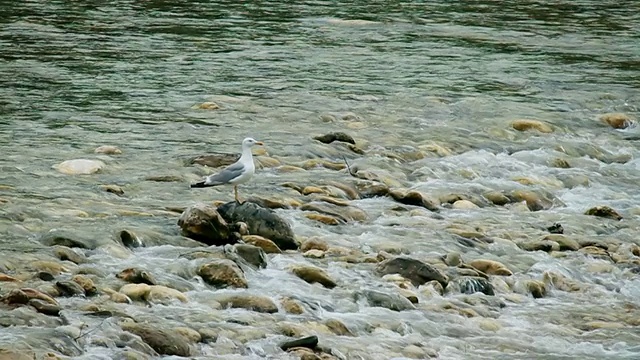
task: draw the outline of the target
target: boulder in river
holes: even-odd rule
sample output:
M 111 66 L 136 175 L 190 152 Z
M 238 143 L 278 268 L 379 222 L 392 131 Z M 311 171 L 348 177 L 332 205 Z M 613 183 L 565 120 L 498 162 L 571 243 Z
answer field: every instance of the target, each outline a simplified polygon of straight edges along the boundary
M 633 125 L 635 122 L 629 115 L 622 113 L 608 113 L 600 116 L 599 118 L 601 122 L 610 126 L 616 129 L 624 129 Z
M 191 345 L 188 338 L 174 331 L 157 327 L 157 325 L 147 324 L 141 324 L 130 322 L 124 322 L 121 326 L 123 330 L 130 332 L 138 336 L 147 344 L 156 351 L 159 355 L 173 355 L 187 357 L 192 355 Z
M 244 294 L 233 294 L 235 295 L 224 296 L 215 299 L 217 300 L 223 308 L 229 307 L 234 308 L 242 308 L 258 312 L 267 313 L 274 313 L 278 312 L 278 307 L 269 297 L 256 295 Z
M 621 214 L 612 208 L 608 206 L 598 206 L 588 209 L 585 213 L 586 215 L 590 215 L 592 216 L 608 218 L 616 220 L 622 220 L 623 218 Z
M 218 288 L 230 287 L 243 288 L 247 288 L 248 284 L 243 272 L 233 261 L 226 259 L 222 259 L 218 260 L 215 260 L 200 266 L 197 270 L 197 274 L 208 284 Z
M 67 160 L 59 164 L 52 166 L 59 172 L 68 175 L 86 175 L 93 174 L 103 169 L 106 165 L 101 161 L 97 160 L 83 159 L 74 159 L 72 160 Z
M 503 264 L 497 261 L 490 260 L 486 259 L 477 259 L 469 262 L 468 265 L 488 275 L 493 275 L 510 276 L 514 274 Z
M 553 133 L 553 128 L 549 125 L 541 121 L 536 120 L 524 119 L 520 119 L 518 120 L 514 120 L 510 125 L 516 130 L 521 131 L 525 131 L 534 130 L 543 133 Z
M 235 236 L 230 225 L 218 211 L 214 206 L 202 203 L 198 203 L 186 209 L 178 220 L 178 224 L 182 230 L 182 233 L 186 236 L 209 245 L 216 245 L 216 246 L 236 243 L 238 239 Z
M 377 266 L 376 271 L 381 277 L 388 274 L 398 274 L 411 281 L 414 286 L 418 286 L 423 284 L 432 280 L 436 280 L 444 287 L 446 287 L 449 281 L 448 277 L 438 269 L 431 265 L 423 262 L 419 260 L 402 256 L 389 259 L 382 262 Z
M 356 292 L 354 295 L 357 300 L 364 298 L 371 307 L 383 307 L 395 311 L 414 310 L 415 308 L 412 302 L 402 295 L 395 293 L 387 293 L 380 291 L 368 289 L 361 292 Z
M 436 201 L 417 191 L 412 190 L 408 191 L 400 189 L 395 189 L 391 191 L 390 190 L 389 195 L 396 201 L 403 204 L 408 205 L 420 206 L 435 212 L 439 211 L 438 205 Z
M 289 223 L 278 215 L 272 210 L 263 207 L 255 203 L 247 202 L 240 204 L 236 202 L 229 202 L 217 208 L 217 211 L 227 223 L 233 223 L 242 222 L 247 224 L 250 235 L 259 235 L 273 241 L 281 250 L 297 250 L 299 246 L 295 239 L 294 234 Z
M 321 142 L 327 144 L 331 143 L 335 141 L 343 142 L 355 145 L 356 143 L 354 139 L 349 135 L 345 133 L 341 132 L 333 132 L 335 133 L 330 133 L 323 135 L 314 137 L 313 139 Z
M 323 270 L 319 268 L 311 266 L 300 265 L 290 267 L 291 272 L 303 280 L 311 284 L 318 283 L 322 285 L 327 288 L 331 289 L 337 286 L 336 282 Z

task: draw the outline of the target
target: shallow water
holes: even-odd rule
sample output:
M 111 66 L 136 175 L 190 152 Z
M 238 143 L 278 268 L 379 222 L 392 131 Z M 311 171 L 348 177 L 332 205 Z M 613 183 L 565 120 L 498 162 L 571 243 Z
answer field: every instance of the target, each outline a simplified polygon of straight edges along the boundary
M 515 204 L 467 210 L 442 209 L 440 221 L 424 210 L 421 215 L 395 209 L 399 204 L 387 197 L 350 201 L 368 213 L 368 221 L 333 227 L 311 221 L 299 210 L 278 210 L 300 239 L 319 236 L 329 244 L 375 254 L 382 250 L 429 260 L 456 250 L 468 261 L 478 258 L 498 260 L 514 272 L 513 282 L 542 278 L 545 270 L 562 274 L 582 285 L 582 291 L 551 290 L 543 300 L 526 294 L 514 299 L 512 289 L 490 298 L 507 306 L 475 306 L 476 317 L 443 310 L 446 302 L 460 303 L 477 295 L 448 294 L 432 297 L 418 290 L 419 309 L 397 312 L 353 301 L 353 293 L 370 287 L 394 292 L 392 285 L 372 273 L 374 265 L 310 259 L 298 254 L 270 255 L 267 269 L 248 273 L 249 292 L 278 299 L 289 295 L 304 304 L 305 314 L 260 314 L 240 309 L 214 310 L 209 304 L 213 289 L 182 273 L 193 264 L 177 257 L 191 249 L 168 245 L 121 251 L 98 250 L 87 252 L 91 264 L 109 278 L 130 265 L 151 269 L 158 279 L 183 286 L 190 303 L 150 306 L 118 304 L 120 310 L 139 319 L 227 329 L 215 342 L 198 344 L 197 356 L 224 358 L 280 358 L 281 323 L 295 323 L 320 333 L 320 344 L 349 359 L 399 359 L 410 344 L 445 359 L 636 359 L 640 333 L 626 319 L 639 317 L 640 282 L 636 265 L 613 264 L 573 251 L 560 256 L 520 250 L 514 240 L 542 238 L 548 225 L 560 221 L 568 236 L 639 244 L 638 126 L 618 131 L 597 121 L 603 113 L 622 112 L 638 119 L 640 95 L 640 5 L 633 2 L 581 1 L 570 3 L 481 1 L 404 3 L 302 2 L 294 5 L 253 2 L 117 1 L 101 4 L 10 0 L 0 3 L 0 213 L 0 241 L 4 273 L 26 271 L 21 255 L 50 253 L 36 239 L 53 228 L 107 241 L 125 228 L 162 239 L 178 236 L 177 216 L 166 207 L 186 207 L 198 201 L 233 200 L 230 187 L 193 191 L 187 185 L 212 170 L 185 165 L 186 158 L 210 152 L 238 152 L 241 139 L 249 135 L 266 142 L 268 155 L 287 165 L 318 158 L 340 163 L 344 155 L 352 166 L 382 174 L 393 186 L 417 189 L 435 198 L 452 193 L 480 196 L 488 190 L 509 191 L 521 189 L 545 192 L 555 199 L 551 209 L 533 212 Z M 290 197 L 305 198 L 280 184 L 320 185 L 325 181 L 352 182 L 348 173 L 321 167 L 286 173 L 276 167 L 258 169 L 259 176 L 240 189 L 241 196 Z M 123 356 L 118 346 L 100 346 L 98 340 L 122 333 L 116 321 L 90 318 L 79 310 L 89 299 L 60 299 L 70 326 L 98 327 L 66 355 L 89 359 Z M 302 263 L 323 267 L 341 285 L 331 290 L 306 283 L 286 271 L 288 265 Z M 40 328 L 56 326 L 34 322 L 29 326 L 0 328 L 0 347 L 10 347 L 23 333 L 30 348 L 61 350 L 34 340 Z M 99 174 L 69 177 L 51 166 L 75 158 L 99 159 L 107 165 Z M 366 154 L 358 155 L 340 144 L 321 145 L 310 137 L 339 130 L 352 135 Z M 554 127 L 554 133 L 520 132 L 510 127 L 512 119 L 540 119 Z M 467 247 L 448 230 L 454 226 L 483 233 L 494 242 Z M 308 323 L 340 319 L 356 337 L 330 335 Z M 624 214 L 621 222 L 582 215 L 595 205 L 609 205 Z M 112 144 L 123 150 L 121 155 L 94 154 L 95 147 Z M 103 191 L 100 184 L 117 184 L 125 190 L 123 198 Z M 145 181 L 147 176 L 175 176 L 179 182 Z M 192 107 L 213 100 L 221 109 L 204 111 Z M 556 158 L 566 159 L 571 169 L 551 166 Z

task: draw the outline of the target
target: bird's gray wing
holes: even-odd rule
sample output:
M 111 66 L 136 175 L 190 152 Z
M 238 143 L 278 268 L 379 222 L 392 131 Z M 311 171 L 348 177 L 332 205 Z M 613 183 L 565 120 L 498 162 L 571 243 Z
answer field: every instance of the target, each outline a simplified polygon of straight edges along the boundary
M 243 164 L 239 162 L 236 162 L 216 174 L 208 176 L 205 181 L 205 185 L 220 185 L 225 184 L 241 175 L 245 169 Z

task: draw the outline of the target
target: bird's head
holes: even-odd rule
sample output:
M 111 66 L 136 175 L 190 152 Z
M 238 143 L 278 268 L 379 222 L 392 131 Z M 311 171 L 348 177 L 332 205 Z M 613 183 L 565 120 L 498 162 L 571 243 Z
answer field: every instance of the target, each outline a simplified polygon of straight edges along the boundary
M 248 137 L 249 138 L 245 138 L 242 143 L 243 147 L 252 147 L 255 145 L 264 145 L 264 143 L 256 140 L 252 138 Z

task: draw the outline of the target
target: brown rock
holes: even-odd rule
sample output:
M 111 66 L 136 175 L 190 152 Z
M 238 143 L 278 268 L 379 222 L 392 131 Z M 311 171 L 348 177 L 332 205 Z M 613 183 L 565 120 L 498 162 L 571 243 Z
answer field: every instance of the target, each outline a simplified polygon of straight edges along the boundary
M 107 192 L 115 194 L 119 196 L 123 196 L 125 194 L 123 189 L 120 186 L 116 185 L 110 184 L 108 185 L 100 185 L 101 189 Z
M 354 334 L 348 329 L 346 325 L 339 320 L 335 319 L 329 319 L 324 322 L 324 323 L 333 333 L 339 336 L 354 336 Z
M 621 220 L 624 218 L 617 211 L 608 206 L 597 206 L 592 208 L 591 208 L 586 211 L 585 214 L 588 215 L 607 218 L 617 220 Z
M 153 276 L 147 271 L 136 268 L 127 268 L 118 273 L 116 277 L 130 283 L 142 283 L 150 285 L 155 285 L 157 283 Z
M 307 213 L 309 214 L 305 214 L 305 217 L 311 220 L 312 220 L 328 225 L 336 226 L 337 225 L 344 224 L 345 222 L 340 219 L 337 218 L 329 215 L 320 214 L 316 213 Z
M 213 154 L 203 155 L 190 159 L 188 163 L 191 165 L 196 164 L 213 168 L 216 168 L 231 165 L 239 159 L 240 155 L 236 154 L 222 153 L 215 153 Z
M 577 251 L 581 247 L 577 241 L 566 236 L 561 234 L 549 234 L 544 237 L 542 241 L 547 240 L 556 242 L 558 245 L 558 250 L 563 251 L 569 250 L 570 251 Z
M 542 133 L 553 133 L 553 128 L 549 125 L 541 121 L 524 119 L 520 119 L 512 122 L 511 125 L 515 130 L 522 131 L 535 130 Z
M 179 219 L 178 223 L 184 235 L 195 240 L 200 241 L 209 245 L 216 245 L 216 246 L 234 243 L 238 241 L 232 235 L 232 230 L 223 217 L 219 214 L 217 209 L 209 204 L 199 203 L 186 209 Z
M 314 201 L 300 206 L 299 209 L 305 211 L 313 211 L 336 218 L 343 222 L 358 221 L 365 221 L 368 217 L 366 213 L 360 208 L 353 206 L 342 206 Z
M 430 199 L 425 195 L 417 191 L 408 191 L 396 189 L 389 192 L 389 194 L 394 200 L 403 204 L 408 205 L 420 206 L 435 212 L 439 211 L 438 204 L 434 200 Z
M 600 116 L 600 121 L 616 129 L 624 129 L 634 124 L 635 121 L 628 115 L 623 113 L 607 113 L 609 114 L 604 114 Z
M 298 302 L 291 298 L 287 297 L 286 297 L 281 300 L 281 304 L 286 313 L 293 314 L 300 314 L 304 313 L 304 309 Z
M 328 244 L 324 241 L 316 238 L 310 238 L 302 242 L 300 249 L 303 253 L 309 250 L 315 249 L 323 251 L 327 251 L 329 248 Z
M 282 253 L 281 249 L 272 241 L 268 239 L 258 235 L 246 235 L 242 237 L 242 238 L 245 243 L 253 245 L 259 247 L 263 249 L 265 253 Z
M 534 298 L 541 298 L 546 296 L 547 292 L 546 287 L 544 282 L 537 280 L 531 280 L 527 282 L 527 288 L 528 290 Z
M 312 139 L 314 139 L 326 144 L 333 143 L 331 142 L 337 141 L 344 142 L 355 145 L 356 143 L 354 139 L 350 136 L 342 132 L 337 132 L 333 133 L 329 133 L 321 136 L 317 136 Z
M 126 322 L 121 325 L 123 330 L 127 331 L 139 336 L 146 343 L 157 352 L 162 355 L 174 355 L 186 357 L 191 356 L 192 352 L 189 341 L 187 338 L 174 331 L 156 328 L 151 325 Z
M 501 263 L 496 261 L 484 259 L 477 259 L 467 263 L 472 267 L 488 275 L 493 275 L 510 276 L 514 274 Z
M 319 268 L 315 267 L 302 265 L 298 265 L 291 268 L 290 270 L 297 276 L 303 280 L 311 284 L 318 283 L 329 289 L 333 288 L 337 286 L 336 282 L 323 270 Z
M 499 191 L 489 191 L 491 192 L 484 193 L 483 196 L 492 203 L 499 206 L 502 206 L 507 204 L 510 203 L 510 200 L 506 195 Z
M 217 288 L 231 287 L 242 288 L 247 288 L 248 284 L 241 269 L 231 260 L 222 259 L 220 260 L 215 260 L 201 266 L 197 269 L 197 274 L 202 277 L 205 282 Z
M 279 311 L 275 303 L 269 298 L 265 296 L 249 295 L 238 294 L 215 299 L 220 303 L 222 307 L 241 308 L 258 312 L 267 313 L 275 313 Z
M 208 110 L 215 110 L 220 109 L 220 106 L 214 102 L 204 102 L 200 104 L 195 106 L 195 109 Z
M 16 282 L 21 281 L 13 277 L 3 273 L 0 273 L 0 282 Z
M 553 202 L 537 193 L 532 191 L 524 190 L 517 190 L 511 193 L 511 197 L 516 201 L 513 202 L 520 202 L 525 201 L 528 208 L 532 211 L 548 210 L 553 204 Z
M 448 277 L 435 267 L 431 265 L 415 259 L 401 256 L 386 260 L 378 264 L 375 271 L 382 276 L 389 274 L 398 274 L 411 281 L 414 286 L 418 286 L 432 280 L 435 280 L 441 283 L 445 288 L 449 281 Z
M 92 296 L 97 294 L 97 289 L 94 283 L 89 277 L 82 275 L 75 275 L 72 277 L 72 281 L 76 282 L 79 286 L 80 285 L 84 292 L 87 296 Z
M 147 301 L 148 297 L 151 290 L 151 286 L 146 284 L 125 284 L 120 288 L 119 292 L 127 297 L 132 300 L 141 301 Z

